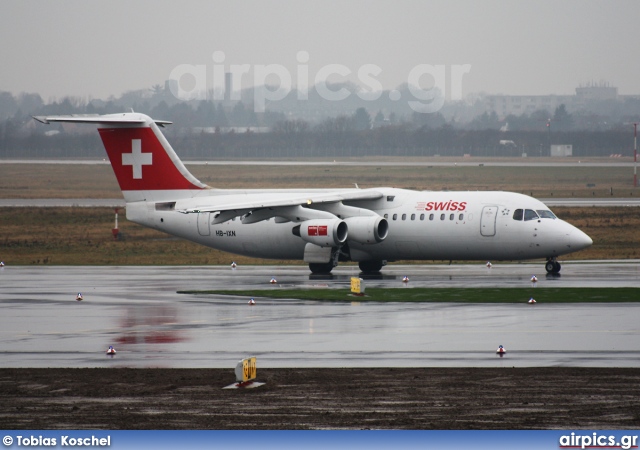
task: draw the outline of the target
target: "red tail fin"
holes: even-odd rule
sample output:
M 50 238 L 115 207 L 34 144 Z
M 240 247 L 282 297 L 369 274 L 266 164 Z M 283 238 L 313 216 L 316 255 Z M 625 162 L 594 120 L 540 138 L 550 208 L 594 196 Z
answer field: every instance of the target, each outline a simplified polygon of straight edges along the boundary
M 146 115 L 134 113 L 122 113 L 122 114 L 83 116 L 61 116 L 33 117 L 43 123 L 58 122 L 91 123 L 99 125 L 99 132 L 126 202 L 140 200 L 159 199 L 169 196 L 163 193 L 151 194 L 151 191 L 173 191 L 169 197 L 193 196 L 191 191 L 209 188 L 191 174 L 182 163 L 158 127 L 171 122 L 155 121 Z
M 201 189 L 205 187 L 187 171 L 177 157 L 171 148 L 166 149 L 150 127 L 141 127 L 137 128 L 99 128 L 99 132 L 121 189 L 125 191 L 146 190 L 168 190 Z

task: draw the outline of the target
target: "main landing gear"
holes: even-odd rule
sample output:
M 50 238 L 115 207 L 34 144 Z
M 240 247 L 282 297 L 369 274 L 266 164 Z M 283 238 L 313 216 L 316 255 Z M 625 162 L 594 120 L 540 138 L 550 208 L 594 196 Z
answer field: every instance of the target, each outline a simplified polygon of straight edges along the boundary
M 545 267 L 547 273 L 552 274 L 557 274 L 560 272 L 561 268 L 561 264 L 557 261 L 555 257 L 547 260 Z
M 367 274 L 378 274 L 382 268 L 386 263 L 385 261 L 377 260 L 371 260 L 369 261 L 362 261 L 358 263 L 360 269 L 362 273 Z M 326 275 L 330 274 L 335 265 L 334 261 L 331 261 L 327 263 L 309 263 L 309 268 L 312 274 L 317 275 Z
M 366 274 L 369 273 L 369 274 L 374 273 L 379 273 L 381 269 L 386 263 L 385 261 L 377 260 L 369 260 L 367 261 L 360 261 L 358 264 L 361 271 Z
M 327 275 L 330 274 L 334 266 L 334 263 L 335 262 L 331 261 L 327 263 L 309 263 L 309 268 L 312 274 L 323 274 Z

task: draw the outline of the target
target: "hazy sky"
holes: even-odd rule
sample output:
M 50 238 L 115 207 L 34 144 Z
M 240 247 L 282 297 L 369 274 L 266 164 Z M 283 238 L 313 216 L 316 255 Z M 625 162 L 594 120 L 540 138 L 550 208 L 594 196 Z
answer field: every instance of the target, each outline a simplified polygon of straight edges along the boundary
M 356 79 L 359 68 L 371 63 L 382 70 L 374 78 L 387 90 L 407 81 L 412 69 L 424 64 L 444 65 L 448 84 L 453 65 L 470 64 L 470 70 L 462 78 L 462 95 L 479 92 L 513 94 L 573 94 L 577 85 L 603 80 L 617 86 L 620 94 L 640 94 L 640 3 L 634 0 L 616 1 L 553 0 L 501 1 L 458 0 L 428 1 L 315 1 L 287 0 L 203 1 L 113 0 L 100 2 L 83 0 L 54 2 L 0 0 L 0 91 L 37 92 L 46 100 L 67 95 L 101 98 L 164 83 L 175 68 L 183 64 L 204 66 L 208 80 L 214 78 L 214 51 L 225 53 L 224 67 L 230 64 L 262 65 L 277 64 L 288 69 L 295 85 L 298 65 L 306 66 L 311 83 L 324 66 L 337 65 L 348 68 L 352 76 L 332 75 L 331 80 Z M 308 62 L 298 63 L 297 56 L 300 51 L 308 53 Z M 242 87 L 253 85 L 251 73 L 242 80 Z

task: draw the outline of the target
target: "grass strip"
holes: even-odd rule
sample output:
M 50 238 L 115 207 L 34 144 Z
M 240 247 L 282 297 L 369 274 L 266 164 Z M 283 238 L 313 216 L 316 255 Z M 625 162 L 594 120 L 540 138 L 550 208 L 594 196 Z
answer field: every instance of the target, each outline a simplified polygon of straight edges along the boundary
M 366 301 L 371 302 L 419 302 L 500 303 L 525 303 L 532 297 L 539 303 L 599 303 L 640 302 L 640 288 L 573 288 L 569 287 L 557 288 L 542 288 L 538 287 L 516 288 L 408 288 L 367 288 L 365 296 L 356 296 L 350 293 L 349 289 L 282 289 L 238 290 L 214 290 L 198 291 L 192 290 L 178 291 L 178 293 L 204 295 L 208 294 L 250 297 L 279 298 L 338 302 Z

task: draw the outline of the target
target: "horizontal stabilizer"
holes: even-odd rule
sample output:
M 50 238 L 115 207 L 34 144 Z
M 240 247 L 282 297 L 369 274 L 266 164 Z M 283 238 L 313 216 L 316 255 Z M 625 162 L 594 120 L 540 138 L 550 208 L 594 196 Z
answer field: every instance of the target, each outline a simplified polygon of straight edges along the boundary
M 143 124 L 147 122 L 148 117 L 142 114 L 122 113 L 117 114 L 103 115 L 77 115 L 55 116 L 33 116 L 34 119 L 44 124 L 49 124 L 53 122 L 72 123 L 84 123 L 107 124 L 115 125 L 120 124 L 124 125 L 127 124 Z M 173 122 L 160 120 L 154 120 L 153 122 L 160 126 L 171 124 Z

